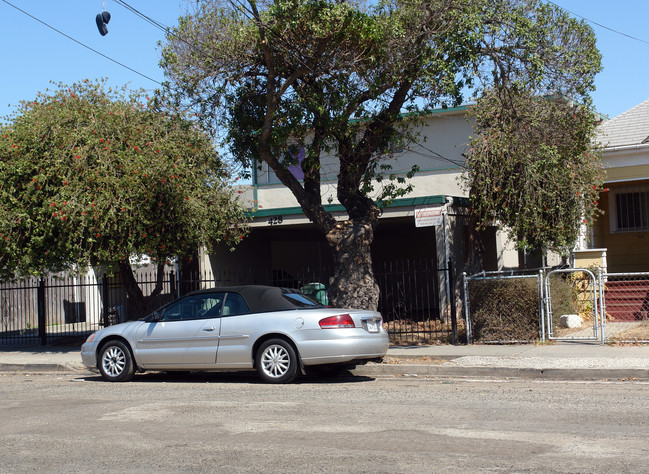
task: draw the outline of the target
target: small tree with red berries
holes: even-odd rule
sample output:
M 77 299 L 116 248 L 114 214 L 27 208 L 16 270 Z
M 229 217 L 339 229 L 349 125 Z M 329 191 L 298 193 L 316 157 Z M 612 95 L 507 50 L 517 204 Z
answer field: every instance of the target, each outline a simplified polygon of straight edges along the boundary
M 158 284 L 154 293 L 161 291 L 164 263 L 171 258 L 192 256 L 201 245 L 209 249 L 218 242 L 234 245 L 243 237 L 244 208 L 231 191 L 226 164 L 221 161 L 209 137 L 192 121 L 182 116 L 165 114 L 142 92 L 106 89 L 104 83 L 87 81 L 69 86 L 59 85 L 53 93 L 40 93 L 35 100 L 23 103 L 0 130 L 0 278 L 8 279 L 23 275 L 35 275 L 101 265 L 119 272 L 128 292 L 131 313 L 140 316 L 149 310 L 132 272 L 128 257 L 149 254 L 158 265 Z

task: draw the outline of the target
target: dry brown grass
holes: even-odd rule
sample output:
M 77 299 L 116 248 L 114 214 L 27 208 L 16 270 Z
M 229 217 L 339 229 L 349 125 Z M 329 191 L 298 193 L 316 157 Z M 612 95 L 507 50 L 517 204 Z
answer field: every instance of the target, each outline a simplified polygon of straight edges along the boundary
M 449 360 L 427 356 L 417 357 L 401 357 L 387 356 L 383 358 L 383 363 L 395 365 L 396 364 L 419 365 L 439 365 L 443 364 Z
M 422 345 L 449 344 L 453 343 L 453 338 L 451 322 L 446 323 L 440 320 L 432 320 L 416 322 L 409 320 L 397 320 L 384 323 L 384 327 L 390 336 L 390 343 L 396 345 Z M 463 320 L 459 320 L 457 325 L 458 327 L 458 338 L 460 341 L 465 333 Z
M 609 342 L 645 342 L 649 341 L 649 321 L 643 321 L 637 324 L 632 324 L 627 330 L 607 331 L 606 335 Z
M 649 342 L 649 321 L 607 321 L 605 331 L 606 341 L 613 344 L 628 343 L 645 343 Z M 572 329 L 557 327 L 554 333 L 554 337 L 567 338 L 574 337 L 578 338 L 593 337 L 594 335 L 592 327 L 592 322 L 586 321 L 582 328 L 574 328 Z

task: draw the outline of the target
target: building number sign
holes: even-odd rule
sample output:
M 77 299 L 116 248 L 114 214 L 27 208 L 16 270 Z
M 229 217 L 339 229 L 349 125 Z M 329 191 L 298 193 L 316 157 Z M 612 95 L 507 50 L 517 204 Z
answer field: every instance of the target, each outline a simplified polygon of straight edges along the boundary
M 283 218 L 280 214 L 280 216 L 273 216 L 268 219 L 268 224 L 272 226 L 282 224 L 283 220 Z

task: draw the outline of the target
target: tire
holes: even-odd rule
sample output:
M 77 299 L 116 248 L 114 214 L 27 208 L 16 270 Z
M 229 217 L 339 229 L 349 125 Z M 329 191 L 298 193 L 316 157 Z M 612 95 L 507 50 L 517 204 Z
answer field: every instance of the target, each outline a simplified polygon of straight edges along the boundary
M 296 353 L 291 344 L 284 340 L 280 339 L 270 339 L 262 344 L 259 348 L 256 354 L 256 369 L 261 379 L 266 382 L 280 384 L 292 382 L 296 378 L 298 371 L 298 359 Z
M 133 358 L 129 348 L 123 342 L 117 341 L 110 341 L 101 348 L 99 353 L 98 368 L 104 380 L 111 382 L 118 382 L 127 381 L 133 378 L 134 374 L 134 369 Z

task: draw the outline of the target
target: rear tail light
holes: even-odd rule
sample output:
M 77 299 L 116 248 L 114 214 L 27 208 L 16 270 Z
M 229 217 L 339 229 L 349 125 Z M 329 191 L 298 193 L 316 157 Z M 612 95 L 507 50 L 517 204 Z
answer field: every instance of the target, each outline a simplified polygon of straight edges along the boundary
M 320 327 L 324 329 L 335 328 L 354 328 L 355 325 L 353 320 L 349 314 L 338 315 L 329 317 L 321 320 L 319 322 Z

